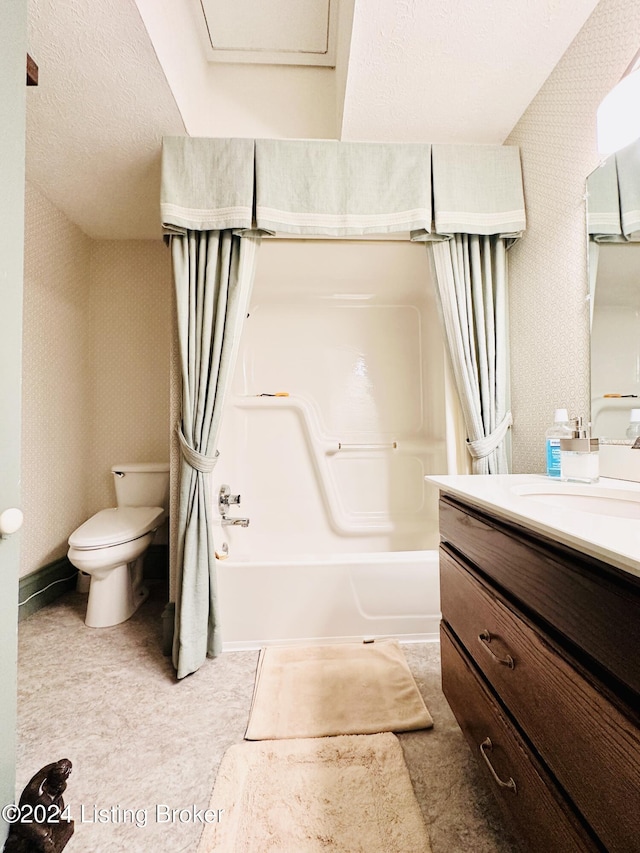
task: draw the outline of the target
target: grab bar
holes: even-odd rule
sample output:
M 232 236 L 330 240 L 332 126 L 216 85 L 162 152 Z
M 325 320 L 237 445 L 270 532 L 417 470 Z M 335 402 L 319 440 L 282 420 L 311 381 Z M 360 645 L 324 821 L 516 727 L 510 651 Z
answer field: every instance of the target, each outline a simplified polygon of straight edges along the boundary
M 362 443 L 334 442 L 324 439 L 321 445 L 326 455 L 333 455 L 343 451 L 351 451 L 387 449 L 397 450 L 400 453 L 423 454 L 428 453 L 432 454 L 441 451 L 444 446 L 443 440 L 431 440 L 427 439 L 419 440 L 397 440 L 385 443 Z
M 383 448 L 388 448 L 397 449 L 398 445 L 397 441 L 393 441 L 390 443 L 361 443 L 363 444 L 355 443 L 348 443 L 338 442 L 337 447 L 338 450 L 363 450 Z

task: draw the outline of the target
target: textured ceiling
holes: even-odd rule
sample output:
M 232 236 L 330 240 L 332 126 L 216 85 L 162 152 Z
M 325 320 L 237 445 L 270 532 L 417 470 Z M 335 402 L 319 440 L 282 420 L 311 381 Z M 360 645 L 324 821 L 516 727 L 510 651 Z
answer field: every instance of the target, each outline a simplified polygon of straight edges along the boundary
M 384 141 L 503 142 L 596 4 L 598 0 L 428 0 L 342 0 L 344 8 L 354 8 L 351 43 L 344 25 L 336 70 L 234 65 L 211 68 L 207 63 L 195 0 L 29 0 L 29 51 L 40 67 L 40 86 L 28 89 L 27 134 L 27 178 L 90 237 L 112 239 L 159 238 L 159 166 L 162 135 L 187 134 L 219 136 L 301 136 Z
M 597 3 L 597 0 L 472 0 L 369 0 L 356 4 L 346 91 L 342 138 L 417 142 L 502 143 L 557 63 Z

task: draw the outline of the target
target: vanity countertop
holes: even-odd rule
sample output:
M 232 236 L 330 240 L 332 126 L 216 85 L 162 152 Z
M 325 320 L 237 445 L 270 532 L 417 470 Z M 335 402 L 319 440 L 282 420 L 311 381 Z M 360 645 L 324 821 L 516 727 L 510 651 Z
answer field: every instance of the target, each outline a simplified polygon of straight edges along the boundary
M 517 493 L 538 490 L 551 495 L 565 493 L 589 495 L 599 494 L 624 497 L 620 492 L 634 493 L 628 497 L 640 500 L 640 483 L 603 478 L 593 486 L 559 482 L 544 475 L 528 474 L 505 475 L 457 475 L 427 476 L 425 480 L 439 487 L 441 491 L 459 498 L 470 504 L 522 525 L 582 552 L 607 562 L 640 578 L 640 503 L 637 519 L 607 515 L 597 512 L 570 509 L 544 502 L 539 495 Z

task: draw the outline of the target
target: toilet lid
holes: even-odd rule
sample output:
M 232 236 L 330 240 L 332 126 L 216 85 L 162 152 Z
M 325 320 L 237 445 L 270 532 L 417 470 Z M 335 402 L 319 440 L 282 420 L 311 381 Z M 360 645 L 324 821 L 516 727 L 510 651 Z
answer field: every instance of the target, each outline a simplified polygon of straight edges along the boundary
M 69 538 L 68 542 L 71 547 L 79 549 L 89 549 L 99 547 L 106 547 L 121 544 L 138 538 L 157 527 L 164 520 L 164 510 L 160 507 L 119 507 L 101 510 L 85 522 L 73 532 Z

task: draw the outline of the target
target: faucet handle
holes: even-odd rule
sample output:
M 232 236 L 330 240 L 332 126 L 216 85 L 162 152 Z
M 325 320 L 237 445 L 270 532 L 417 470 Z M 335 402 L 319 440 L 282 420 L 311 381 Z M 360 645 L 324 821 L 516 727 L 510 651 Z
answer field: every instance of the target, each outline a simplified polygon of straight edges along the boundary
M 218 507 L 220 514 L 224 516 L 226 514 L 226 510 L 232 505 L 239 505 L 241 500 L 241 495 L 232 495 L 230 492 L 230 487 L 227 485 L 222 485 L 219 490 Z

